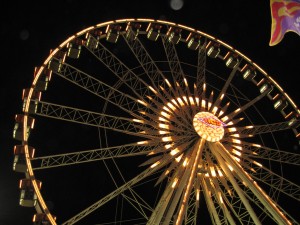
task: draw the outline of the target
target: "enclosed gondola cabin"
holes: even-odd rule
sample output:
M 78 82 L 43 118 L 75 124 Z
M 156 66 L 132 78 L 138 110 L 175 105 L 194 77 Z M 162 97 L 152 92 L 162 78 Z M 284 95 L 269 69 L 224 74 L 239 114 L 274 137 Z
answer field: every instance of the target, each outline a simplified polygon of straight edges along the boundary
M 29 179 L 21 179 L 20 182 L 19 186 L 20 190 L 20 198 L 19 203 L 21 206 L 28 207 L 33 207 L 36 205 L 37 201 L 37 196 L 34 190 L 32 181 Z M 37 185 L 40 190 L 42 185 L 41 181 L 36 180 Z
M 15 145 L 14 148 L 14 156 L 13 167 L 13 171 L 18 172 L 27 172 L 27 168 L 25 152 L 25 146 L 21 145 Z M 34 157 L 34 154 L 35 150 L 33 147 L 29 146 L 28 147 L 29 157 L 30 159 Z

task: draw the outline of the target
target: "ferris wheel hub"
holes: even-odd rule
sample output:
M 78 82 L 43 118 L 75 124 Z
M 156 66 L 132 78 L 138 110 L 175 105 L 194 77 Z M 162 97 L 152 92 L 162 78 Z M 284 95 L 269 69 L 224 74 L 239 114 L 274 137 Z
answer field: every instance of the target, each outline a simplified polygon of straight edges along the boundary
M 194 128 L 198 135 L 202 138 L 206 140 L 211 142 L 215 142 L 220 140 L 223 138 L 224 134 L 224 126 L 226 126 L 226 124 L 224 123 L 213 114 L 209 112 L 199 112 L 194 116 L 193 123 Z

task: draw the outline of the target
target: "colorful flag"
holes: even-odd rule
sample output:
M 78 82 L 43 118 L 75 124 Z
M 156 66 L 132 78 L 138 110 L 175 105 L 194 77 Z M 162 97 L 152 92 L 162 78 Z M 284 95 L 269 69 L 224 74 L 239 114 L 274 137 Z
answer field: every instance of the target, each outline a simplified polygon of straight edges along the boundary
M 271 14 L 272 23 L 271 30 L 271 38 L 269 44 L 271 46 L 273 46 L 279 43 L 283 38 L 286 32 L 292 31 L 300 35 L 300 0 L 270 0 Z

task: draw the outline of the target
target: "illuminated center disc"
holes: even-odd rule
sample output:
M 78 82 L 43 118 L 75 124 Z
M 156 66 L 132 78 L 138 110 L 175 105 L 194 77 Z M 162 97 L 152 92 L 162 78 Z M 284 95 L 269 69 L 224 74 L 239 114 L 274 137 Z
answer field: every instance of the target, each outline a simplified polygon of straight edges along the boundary
M 212 113 L 206 112 L 199 112 L 194 116 L 193 123 L 194 128 L 200 137 L 206 140 L 211 142 L 215 142 L 220 140 L 223 138 L 224 134 L 224 128 L 225 124 L 214 115 Z

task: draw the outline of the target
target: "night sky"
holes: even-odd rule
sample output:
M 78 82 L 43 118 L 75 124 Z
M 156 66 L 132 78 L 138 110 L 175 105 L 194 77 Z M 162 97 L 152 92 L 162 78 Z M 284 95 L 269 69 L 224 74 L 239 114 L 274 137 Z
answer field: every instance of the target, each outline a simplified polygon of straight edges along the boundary
M 287 33 L 282 41 L 277 45 L 270 48 L 269 44 L 271 29 L 271 20 L 269 0 L 253 0 L 249 1 L 231 0 L 227 1 L 217 0 L 185 0 L 183 7 L 179 10 L 171 9 L 169 0 L 153 1 L 146 1 L 142 0 L 126 1 L 111 0 L 89 1 L 60 0 L 62 1 L 46 1 L 42 3 L 35 1 L 1 1 L 1 8 L 1 74 L 0 91 L 2 103 L 0 105 L 0 139 L 0 225 L 23 225 L 30 224 L 34 210 L 30 208 L 23 208 L 18 205 L 19 197 L 18 182 L 23 176 L 12 171 L 13 153 L 13 146 L 18 143 L 12 139 L 12 135 L 15 114 L 21 113 L 22 105 L 22 92 L 23 88 L 29 87 L 32 81 L 34 67 L 40 65 L 48 56 L 50 49 L 55 48 L 68 37 L 85 28 L 99 23 L 115 19 L 128 18 L 146 18 L 161 19 L 189 26 L 214 36 L 237 49 L 259 65 L 282 86 L 298 106 L 300 102 L 299 88 L 300 74 L 299 66 L 300 58 L 300 37 L 296 34 L 291 32 Z M 66 202 L 63 208 L 68 208 L 68 203 Z M 85 187 L 87 192 L 89 187 Z

